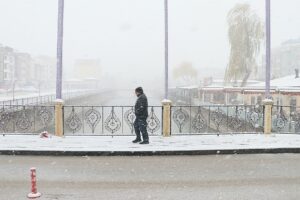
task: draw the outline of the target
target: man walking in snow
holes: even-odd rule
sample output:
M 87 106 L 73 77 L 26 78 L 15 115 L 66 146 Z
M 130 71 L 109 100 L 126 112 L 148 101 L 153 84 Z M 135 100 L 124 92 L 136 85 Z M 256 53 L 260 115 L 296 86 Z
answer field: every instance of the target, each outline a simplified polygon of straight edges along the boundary
M 147 126 L 148 108 L 148 103 L 147 98 L 143 91 L 142 87 L 139 87 L 135 89 L 135 93 L 138 98 L 135 104 L 135 114 L 136 118 L 134 123 L 134 127 L 136 135 L 136 139 L 132 142 L 134 143 L 147 144 L 149 144 L 149 138 L 147 130 Z M 141 133 L 142 134 L 143 142 L 141 139 Z

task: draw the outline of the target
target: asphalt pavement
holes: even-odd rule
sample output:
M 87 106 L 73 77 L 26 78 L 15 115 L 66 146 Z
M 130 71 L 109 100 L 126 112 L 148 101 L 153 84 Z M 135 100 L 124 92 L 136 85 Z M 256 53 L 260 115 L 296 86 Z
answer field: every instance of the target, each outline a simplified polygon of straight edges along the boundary
M 300 196 L 300 154 L 259 154 L 255 155 L 221 155 L 199 156 L 148 156 L 144 157 L 134 156 L 120 157 L 116 156 L 108 157 L 64 157 L 42 156 L 0 156 L 0 200 L 18 200 L 25 199 L 30 190 L 30 181 L 29 171 L 30 167 L 37 167 L 38 191 L 44 195 L 39 199 L 46 200 L 94 200 L 98 199 L 115 200 L 119 199 L 124 200 L 160 199 L 169 200 L 185 199 L 189 200 L 210 199 L 242 200 L 247 199 L 280 200 L 293 199 L 298 200 Z

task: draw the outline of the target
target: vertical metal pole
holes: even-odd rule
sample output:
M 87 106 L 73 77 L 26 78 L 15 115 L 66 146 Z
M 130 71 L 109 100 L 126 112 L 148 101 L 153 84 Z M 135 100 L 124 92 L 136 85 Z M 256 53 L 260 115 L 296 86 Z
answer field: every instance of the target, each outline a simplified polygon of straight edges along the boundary
M 41 81 L 39 79 L 39 88 L 38 95 L 40 98 L 40 95 L 41 91 L 40 93 L 41 87 L 40 89 L 41 85 Z
M 64 0 L 58 0 L 58 20 L 57 39 L 57 68 L 56 87 L 56 99 L 62 99 L 62 70 L 63 44 L 63 26 L 64 8 Z
M 13 102 L 15 99 L 15 80 L 13 80 L 13 86 L 12 90 L 13 98 Z
M 265 96 L 268 100 L 269 99 L 271 98 L 270 93 L 270 86 L 271 68 L 271 27 L 270 4 L 270 0 L 265 0 L 266 12 L 266 72 L 265 89 Z
M 168 0 L 165 0 L 164 3 L 165 19 L 165 95 L 164 95 L 166 100 L 167 98 L 168 100 Z

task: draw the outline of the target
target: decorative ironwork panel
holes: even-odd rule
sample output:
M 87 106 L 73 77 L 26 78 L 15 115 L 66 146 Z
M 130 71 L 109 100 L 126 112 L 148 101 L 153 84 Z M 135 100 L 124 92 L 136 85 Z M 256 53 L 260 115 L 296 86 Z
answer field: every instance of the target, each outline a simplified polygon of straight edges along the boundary
M 218 132 L 220 131 L 220 126 L 222 122 L 226 121 L 226 117 L 227 117 L 226 113 L 219 107 L 215 110 L 211 111 L 210 116 L 211 123 L 212 121 L 214 125 L 215 125 Z
M 147 119 L 148 126 L 147 127 L 148 132 L 153 133 L 157 132 L 160 128 L 160 122 L 154 111 L 154 109 L 155 108 L 151 107 L 151 112 L 150 110 L 149 117 Z
M 41 123 L 41 124 L 43 127 L 45 129 L 50 126 L 50 124 L 53 119 L 53 107 L 52 110 L 48 108 L 43 106 L 38 109 L 37 110 L 37 116 Z
M 177 126 L 179 130 L 180 134 L 181 133 L 183 132 L 183 128 L 188 122 L 190 117 L 189 116 L 188 112 L 180 107 L 180 108 L 175 111 L 174 111 L 172 116 L 173 120 Z
M 92 131 L 93 134 L 95 131 L 96 126 L 98 125 L 101 119 L 101 115 L 100 112 L 92 108 L 93 109 L 88 110 L 85 114 L 85 119 L 87 122 Z
M 282 108 L 283 107 L 279 107 L 278 109 L 277 107 L 276 118 L 275 116 L 275 121 L 274 126 L 275 124 L 275 129 L 278 131 L 280 131 L 284 129 L 287 123 L 287 118 Z
M 133 134 L 134 132 L 134 122 L 136 118 L 134 111 L 134 110 L 133 106 L 132 108 L 126 111 L 124 115 L 124 117 L 125 121 L 130 128 L 131 133 Z
M 171 126 L 172 134 L 205 134 L 210 133 L 214 134 L 225 133 L 231 133 L 260 132 L 262 131 L 263 113 L 263 106 L 248 106 L 240 105 L 236 106 L 228 105 L 204 105 L 202 106 L 172 106 L 172 122 L 174 122 Z M 174 126 L 180 130 L 174 129 Z M 186 125 L 190 124 L 190 128 Z
M 228 107 L 234 110 L 234 114 L 233 115 L 228 117 L 228 124 L 227 124 L 230 130 L 230 131 L 235 132 L 240 132 L 244 130 L 244 126 L 246 125 L 243 118 L 246 111 L 244 107 L 242 106 L 237 106 L 233 107 Z
M 291 120 L 291 124 L 293 124 L 294 128 L 294 129 L 295 130 L 290 132 L 300 133 L 300 112 L 298 111 L 296 111 L 292 113 Z
M 198 111 L 194 118 L 193 117 L 192 126 L 193 130 L 196 130 L 194 131 L 201 133 L 199 132 L 203 132 L 207 130 L 207 122 L 203 114 L 204 111 L 202 111 L 201 107 L 198 107 Z
M 105 129 L 111 133 L 113 134 L 114 133 L 120 130 L 121 126 L 121 122 L 119 118 L 117 116 L 114 110 L 114 107 L 112 107 L 111 112 L 107 119 L 105 121 Z
M 26 110 L 24 106 L 22 110 L 18 112 L 16 122 L 15 124 L 17 133 L 18 131 L 22 132 L 26 132 L 32 129 L 33 123 L 34 122 L 30 119 L 33 118 L 29 115 L 31 115 L 30 110 Z
M 256 129 L 260 127 L 260 123 L 264 123 L 262 122 L 263 118 L 263 107 L 261 106 L 254 106 L 250 107 L 247 107 L 247 111 L 246 116 L 247 116 L 247 120 L 250 124 L 252 127 Z
M 65 123 L 66 123 L 68 129 L 72 131 L 72 133 L 76 133 L 77 132 L 81 129 L 82 125 L 82 121 L 79 117 L 77 113 L 76 114 L 75 109 L 76 108 L 72 107 L 72 110 L 70 114 L 67 118 Z
M 3 133 L 11 132 L 13 131 L 9 131 L 13 129 L 8 125 L 12 124 L 9 122 L 12 122 L 13 118 L 11 114 L 3 107 L 3 109 L 1 109 L 0 118 L 0 128 Z
M 67 136 L 70 133 L 81 135 L 87 135 L 91 134 L 96 135 L 134 135 L 134 122 L 136 118 L 134 111 L 134 107 L 122 106 L 112 106 L 114 107 L 106 106 L 64 106 L 64 116 L 67 116 L 65 120 L 65 129 L 64 131 Z M 149 116 L 147 119 L 148 124 L 147 129 L 150 135 L 159 132 L 161 129 L 161 123 L 157 115 L 157 113 L 162 116 L 162 112 L 158 112 L 158 111 L 155 106 L 149 108 Z M 162 111 L 162 107 L 157 107 L 161 109 Z
M 8 134 L 12 133 L 16 134 L 21 133 L 19 134 L 34 133 L 40 133 L 45 130 L 52 132 L 54 129 L 54 106 L 26 106 L 10 105 L 8 106 L 3 106 L 0 112 L 0 129 L 3 133 Z

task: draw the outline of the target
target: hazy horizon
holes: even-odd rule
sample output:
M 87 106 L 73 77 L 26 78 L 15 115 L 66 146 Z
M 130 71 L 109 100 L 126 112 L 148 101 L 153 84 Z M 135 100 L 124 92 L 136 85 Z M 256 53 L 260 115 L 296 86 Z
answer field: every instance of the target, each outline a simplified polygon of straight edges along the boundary
M 125 75 L 124 80 L 133 79 L 132 85 L 142 85 L 146 82 L 151 85 L 153 81 L 162 80 L 164 71 L 164 4 L 162 0 L 65 0 L 64 43 L 64 72 L 66 77 L 72 76 L 72 65 L 76 59 L 88 58 L 101 60 L 101 66 L 105 76 L 118 79 L 119 74 Z M 226 17 L 229 10 L 237 3 L 248 3 L 264 21 L 264 0 L 229 0 L 225 1 L 213 0 L 170 0 L 169 5 L 169 59 L 170 75 L 172 79 L 172 69 L 184 62 L 190 62 L 198 71 L 200 77 L 209 75 L 221 78 L 228 62 L 229 46 L 227 38 L 227 26 Z M 0 35 L 0 43 L 14 48 L 20 51 L 29 53 L 33 55 L 41 55 L 56 56 L 57 5 L 57 1 L 49 0 L 0 0 L 0 7 L 4 8 L 0 15 L 1 30 Z M 300 18 L 297 13 L 300 6 L 300 1 L 294 0 L 272 0 L 272 46 L 276 47 L 286 40 L 300 38 Z

